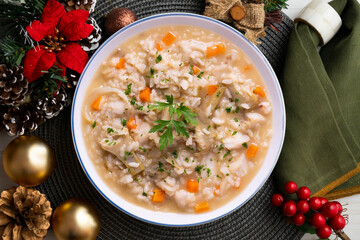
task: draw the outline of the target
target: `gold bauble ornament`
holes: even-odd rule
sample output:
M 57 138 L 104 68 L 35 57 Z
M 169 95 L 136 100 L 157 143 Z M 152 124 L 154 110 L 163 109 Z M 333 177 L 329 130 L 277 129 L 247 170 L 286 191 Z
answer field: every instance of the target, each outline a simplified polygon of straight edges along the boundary
M 58 240 L 95 240 L 100 230 L 100 219 L 97 210 L 87 201 L 83 199 L 74 199 L 70 199 L 60 204 L 56 209 L 53 214 L 51 222 L 52 228 L 54 233 Z
M 30 187 L 39 185 L 49 178 L 55 166 L 55 156 L 53 150 L 47 142 L 36 136 L 29 135 L 18 137 L 8 144 L 4 151 L 3 158 L 3 166 L 6 173 L 12 181 L 20 185 Z

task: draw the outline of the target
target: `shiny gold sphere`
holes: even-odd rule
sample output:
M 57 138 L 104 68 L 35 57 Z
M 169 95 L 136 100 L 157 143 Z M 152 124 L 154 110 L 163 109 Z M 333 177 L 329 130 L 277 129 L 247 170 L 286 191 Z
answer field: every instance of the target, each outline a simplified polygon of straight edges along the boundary
M 54 233 L 58 240 L 95 240 L 100 230 L 100 221 L 98 213 L 96 209 L 88 201 L 81 199 L 69 199 L 58 206 L 54 212 L 52 218 L 51 223 Z
M 3 166 L 6 173 L 12 181 L 23 186 L 30 187 L 39 185 L 49 178 L 55 166 L 55 156 L 53 151 L 49 144 L 41 138 L 31 135 L 18 137 L 8 144 L 4 151 L 3 158 Z

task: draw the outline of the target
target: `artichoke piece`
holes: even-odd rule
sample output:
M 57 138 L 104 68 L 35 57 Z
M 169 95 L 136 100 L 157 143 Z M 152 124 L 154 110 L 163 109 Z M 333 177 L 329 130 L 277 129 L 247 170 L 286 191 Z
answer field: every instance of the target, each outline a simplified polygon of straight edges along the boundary
M 101 140 L 100 144 L 103 150 L 107 151 L 114 155 L 120 160 L 124 163 L 124 165 L 128 168 L 130 173 L 133 175 L 135 175 L 141 172 L 145 169 L 137 155 L 133 152 L 126 152 L 122 154 L 120 151 L 120 147 L 115 144 L 112 144 L 105 140 Z

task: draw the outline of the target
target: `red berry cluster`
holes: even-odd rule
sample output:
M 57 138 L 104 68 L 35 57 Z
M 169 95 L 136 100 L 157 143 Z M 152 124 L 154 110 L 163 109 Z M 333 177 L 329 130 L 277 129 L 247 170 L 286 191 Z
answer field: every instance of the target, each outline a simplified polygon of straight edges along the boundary
M 290 181 L 285 184 L 284 189 L 287 194 L 291 194 L 296 193 L 298 199 L 297 202 L 290 200 L 285 201 L 283 196 L 280 194 L 274 194 L 271 199 L 272 206 L 281 207 L 284 215 L 291 218 L 292 221 L 295 225 L 300 226 L 304 224 L 306 219 L 305 213 L 309 218 L 309 222 L 316 230 L 317 236 L 321 239 L 326 239 L 331 235 L 332 231 L 331 229 L 336 230 L 341 230 L 345 227 L 346 221 L 344 217 L 341 214 L 343 210 L 342 206 L 339 202 L 335 201 L 330 202 L 326 199 L 321 197 L 310 197 L 311 193 L 309 188 L 304 186 L 298 189 L 295 182 Z

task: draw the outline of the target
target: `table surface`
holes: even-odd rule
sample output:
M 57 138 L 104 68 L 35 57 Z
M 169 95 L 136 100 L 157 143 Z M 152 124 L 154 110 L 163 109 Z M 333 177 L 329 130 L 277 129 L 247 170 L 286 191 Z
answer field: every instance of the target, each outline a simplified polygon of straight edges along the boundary
M 348 197 L 337 200 L 342 204 L 346 206 L 344 207 L 347 208 L 346 214 L 350 215 L 349 216 L 349 224 L 346 226 L 345 231 L 351 239 L 359 239 L 360 233 L 360 195 Z M 290 18 L 294 19 L 298 14 L 311 0 L 301 0 L 303 1 L 295 0 L 288 0 L 289 8 L 284 10 L 284 11 Z M 15 185 L 6 175 L 3 169 L 2 163 L 0 165 L 0 190 L 6 189 L 11 187 Z M 6 146 L 14 137 L 8 137 L 5 132 L 0 132 L 0 154 L 2 157 L 3 151 Z M 315 235 L 306 234 L 302 240 L 313 240 L 318 239 Z M 55 240 L 56 238 L 51 230 L 44 240 Z M 331 235 L 330 239 L 335 239 L 335 235 Z

